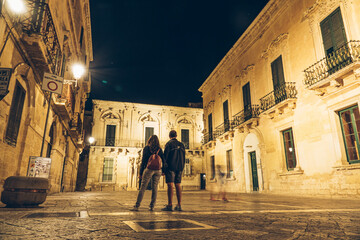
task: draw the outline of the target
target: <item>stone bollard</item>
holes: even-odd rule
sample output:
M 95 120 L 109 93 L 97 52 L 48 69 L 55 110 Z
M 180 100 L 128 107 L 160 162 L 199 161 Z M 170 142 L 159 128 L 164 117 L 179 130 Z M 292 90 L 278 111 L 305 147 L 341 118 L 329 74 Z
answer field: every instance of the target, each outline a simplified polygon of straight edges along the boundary
M 1 201 L 9 207 L 27 207 L 36 206 L 42 203 L 46 200 L 47 192 L 49 185 L 48 179 L 44 178 L 29 177 L 19 176 L 11 176 L 6 179 L 3 187 L 4 189 L 1 195 Z

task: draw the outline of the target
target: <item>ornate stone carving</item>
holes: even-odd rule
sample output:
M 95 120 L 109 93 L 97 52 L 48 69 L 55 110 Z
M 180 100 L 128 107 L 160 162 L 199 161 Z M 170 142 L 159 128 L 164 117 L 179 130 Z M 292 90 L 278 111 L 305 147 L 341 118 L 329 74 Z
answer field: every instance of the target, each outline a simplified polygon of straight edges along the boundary
M 208 101 L 210 102 L 203 108 L 209 112 L 213 112 L 212 111 L 214 107 L 215 101 L 214 100 L 210 100 L 212 101 Z
M 179 124 L 191 124 L 191 121 L 187 120 L 189 119 L 183 118 L 179 120 L 178 123 Z
M 280 35 L 277 38 L 271 42 L 266 50 L 262 53 L 261 57 L 266 59 L 274 50 L 280 48 L 284 41 L 288 39 L 288 33 L 284 33 Z
M 141 121 L 146 121 L 155 122 L 154 118 L 149 114 L 141 118 Z
M 102 119 L 119 119 L 119 117 L 115 115 L 115 114 L 111 112 L 106 112 L 108 113 L 104 113 L 102 117 Z
M 319 11 L 319 14 L 322 15 L 327 14 L 325 15 L 330 14 L 330 11 L 336 7 L 339 6 L 340 3 L 343 3 L 345 7 L 348 7 L 348 1 L 350 0 L 317 0 L 314 4 L 305 11 L 303 15 L 304 18 L 309 18 L 317 11 Z
M 254 71 L 255 65 L 253 64 L 251 65 L 249 65 L 245 67 L 245 68 L 241 70 L 240 74 L 235 77 L 236 78 L 244 79 L 253 69 Z

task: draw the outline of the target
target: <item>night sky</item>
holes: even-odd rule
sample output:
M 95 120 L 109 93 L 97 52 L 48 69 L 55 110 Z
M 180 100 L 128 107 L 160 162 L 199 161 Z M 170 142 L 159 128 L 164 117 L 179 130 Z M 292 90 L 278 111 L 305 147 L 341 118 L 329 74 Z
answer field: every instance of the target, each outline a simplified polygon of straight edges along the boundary
M 90 0 L 93 38 L 94 60 L 91 65 L 92 83 L 91 99 L 96 99 L 178 106 L 186 106 L 188 102 L 202 102 L 201 94 L 198 89 L 266 4 L 269 0 L 254 0 L 250 1 L 238 0 L 180 0 L 176 1 L 148 0 Z

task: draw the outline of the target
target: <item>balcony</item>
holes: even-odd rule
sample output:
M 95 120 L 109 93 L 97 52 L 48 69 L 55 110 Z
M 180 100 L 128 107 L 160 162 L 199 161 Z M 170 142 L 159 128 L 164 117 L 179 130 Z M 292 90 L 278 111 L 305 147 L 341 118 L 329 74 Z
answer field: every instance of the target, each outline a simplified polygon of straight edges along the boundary
M 62 95 L 57 97 L 55 97 L 54 101 L 56 110 L 62 118 L 67 120 L 71 120 L 74 112 L 75 106 L 75 92 L 72 85 L 68 84 L 64 84 L 63 87 Z
M 61 49 L 55 27 L 49 7 L 45 0 L 25 0 L 27 12 L 18 16 L 10 16 L 13 22 L 16 22 L 15 28 L 24 41 L 22 41 L 27 52 L 35 66 L 39 71 L 40 76 L 42 76 L 44 72 L 50 72 L 55 74 L 59 73 L 61 65 L 61 55 L 62 57 Z
M 214 134 L 212 132 L 210 133 L 205 133 L 202 138 L 202 144 L 204 145 L 211 141 L 215 140 Z
M 80 114 L 81 113 L 74 113 L 72 117 L 70 123 L 69 121 L 70 131 L 70 135 L 75 138 L 78 139 L 82 137 L 83 124 L 82 121 Z
M 343 79 L 347 77 L 350 73 L 359 67 L 360 53 L 360 41 L 356 41 L 352 40 L 347 43 L 316 63 L 304 70 L 305 76 L 304 82 L 309 90 L 314 90 L 321 96 L 332 91 L 337 88 L 344 85 Z
M 106 138 L 102 139 L 96 139 L 94 144 L 92 144 L 92 146 L 107 147 L 128 147 L 143 148 L 145 147 L 145 143 L 143 141 L 137 140 L 124 139 L 110 138 Z
M 232 128 L 236 129 L 235 128 L 243 129 L 244 127 L 244 125 L 248 126 L 251 128 L 253 125 L 256 126 L 258 125 L 258 118 L 260 114 L 260 109 L 259 105 L 250 105 L 252 106 L 245 107 L 245 109 L 238 113 L 233 116 L 232 127 Z
M 215 138 L 219 138 L 221 142 L 222 141 L 227 140 L 230 138 L 228 137 L 233 137 L 233 125 L 232 121 L 228 120 L 225 121 L 225 122 L 215 128 L 214 134 L 213 134 Z
M 261 112 L 270 117 L 271 119 L 277 116 L 295 109 L 296 105 L 297 92 L 295 82 L 286 82 L 281 85 L 265 96 L 260 99 L 260 108 Z

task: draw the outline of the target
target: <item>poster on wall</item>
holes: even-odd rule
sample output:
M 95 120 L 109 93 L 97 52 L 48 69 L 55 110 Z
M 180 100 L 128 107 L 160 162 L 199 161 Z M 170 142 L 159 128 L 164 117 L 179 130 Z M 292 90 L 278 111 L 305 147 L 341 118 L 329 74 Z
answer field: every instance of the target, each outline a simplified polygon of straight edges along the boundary
M 32 177 L 49 178 L 51 165 L 51 158 L 38 157 L 34 156 L 30 156 L 29 162 L 27 175 L 28 177 Z

